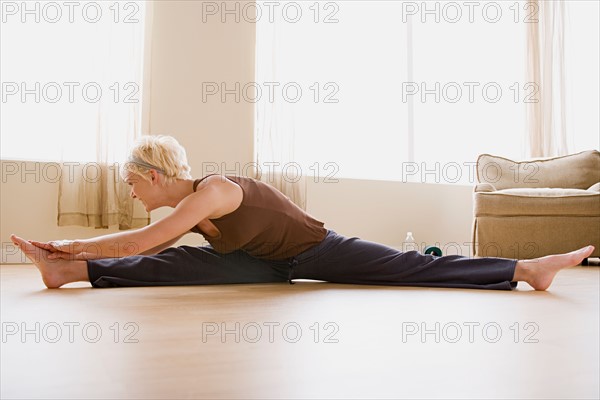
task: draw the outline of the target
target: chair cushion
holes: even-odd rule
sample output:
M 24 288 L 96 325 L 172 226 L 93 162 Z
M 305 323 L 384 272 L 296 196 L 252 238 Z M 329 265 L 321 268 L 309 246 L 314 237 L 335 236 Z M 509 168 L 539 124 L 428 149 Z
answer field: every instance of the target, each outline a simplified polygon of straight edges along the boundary
M 573 196 L 583 196 L 597 194 L 589 190 L 575 189 L 553 188 L 512 188 L 510 189 L 505 189 L 496 191 L 496 193 L 501 194 L 505 194 L 521 196 L 542 197 L 550 197 Z
M 588 190 L 555 188 L 541 188 L 537 189 L 527 188 L 514 188 L 510 189 L 498 190 L 494 192 L 475 192 L 474 197 L 474 208 L 475 216 L 489 215 L 500 216 L 531 216 L 536 215 L 559 216 L 600 216 L 600 193 Z
M 590 150 L 570 155 L 544 159 L 539 159 L 519 162 L 488 154 L 483 154 L 478 157 L 477 164 L 477 178 L 479 183 L 489 183 L 499 190 L 511 188 L 566 188 L 587 189 L 600 181 L 600 153 L 596 150 Z

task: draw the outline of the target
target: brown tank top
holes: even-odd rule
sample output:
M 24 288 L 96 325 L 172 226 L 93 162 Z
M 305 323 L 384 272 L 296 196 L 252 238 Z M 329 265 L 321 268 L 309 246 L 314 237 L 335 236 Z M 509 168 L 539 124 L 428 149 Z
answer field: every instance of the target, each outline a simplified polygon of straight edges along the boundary
M 253 257 L 272 260 L 284 260 L 296 255 L 321 242 L 324 238 L 327 232 L 323 222 L 316 220 L 295 204 L 289 198 L 269 184 L 251 178 L 225 175 L 226 178 L 236 183 L 242 188 L 243 198 L 239 207 L 232 212 L 216 219 L 209 219 L 219 230 L 222 234 L 216 238 L 207 236 L 195 226 L 190 231 L 202 234 L 215 250 L 224 254 L 240 249 L 246 252 Z M 198 184 L 213 173 L 201 179 L 196 180 L 193 187 L 195 191 Z

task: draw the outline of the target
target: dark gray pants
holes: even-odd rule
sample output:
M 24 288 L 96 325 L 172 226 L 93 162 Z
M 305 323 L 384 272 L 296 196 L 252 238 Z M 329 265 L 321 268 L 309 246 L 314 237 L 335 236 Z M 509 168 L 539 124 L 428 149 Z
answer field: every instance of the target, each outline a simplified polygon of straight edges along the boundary
M 210 246 L 197 247 L 187 246 L 166 249 L 158 254 L 145 256 L 140 255 L 87 261 L 89 277 L 92 287 L 156 286 L 283 282 L 292 283 L 292 279 L 311 279 L 337 283 L 381 285 L 441 287 L 512 290 L 518 284 L 512 281 L 517 260 L 500 258 L 471 258 L 463 256 L 442 256 L 424 255 L 416 251 L 402 252 L 381 244 L 367 241 L 354 237 L 348 238 L 329 229 L 323 242 L 287 260 L 275 261 L 257 259 L 240 250 L 227 254 L 220 254 Z

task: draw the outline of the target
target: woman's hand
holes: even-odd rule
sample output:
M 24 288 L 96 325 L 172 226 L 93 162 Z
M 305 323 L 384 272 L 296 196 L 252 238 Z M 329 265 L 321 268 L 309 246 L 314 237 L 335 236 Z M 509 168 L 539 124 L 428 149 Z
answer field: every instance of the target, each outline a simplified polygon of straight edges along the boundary
M 49 259 L 85 260 L 101 258 L 98 254 L 89 250 L 94 250 L 94 246 L 85 246 L 80 242 L 76 240 L 59 240 L 55 241 L 45 242 L 30 241 L 33 245 L 51 252 L 48 256 Z

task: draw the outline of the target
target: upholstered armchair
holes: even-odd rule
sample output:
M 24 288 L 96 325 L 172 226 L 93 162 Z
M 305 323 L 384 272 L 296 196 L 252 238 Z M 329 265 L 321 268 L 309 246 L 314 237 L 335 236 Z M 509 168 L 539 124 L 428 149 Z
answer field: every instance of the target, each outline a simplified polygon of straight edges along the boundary
M 600 152 L 592 150 L 560 157 L 519 162 L 487 154 L 479 155 L 477 162 L 477 184 L 474 190 L 473 255 L 525 259 L 529 259 L 551 254 L 568 252 L 590 244 L 596 247 L 591 257 L 600 257 Z

